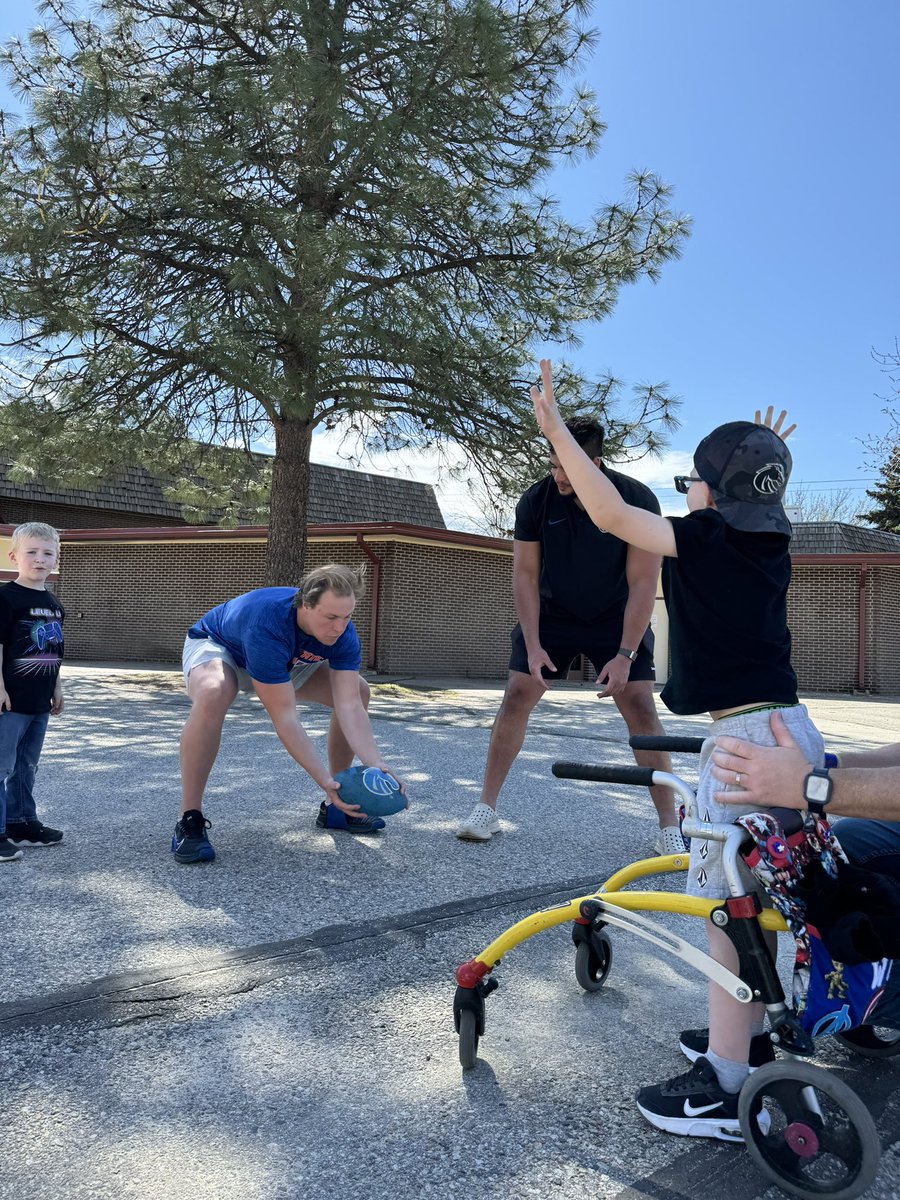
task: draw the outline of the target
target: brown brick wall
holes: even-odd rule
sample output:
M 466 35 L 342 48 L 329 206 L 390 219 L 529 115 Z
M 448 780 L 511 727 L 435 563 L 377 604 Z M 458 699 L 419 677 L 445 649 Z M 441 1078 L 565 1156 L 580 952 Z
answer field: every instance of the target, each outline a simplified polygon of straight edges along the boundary
M 64 543 L 59 593 L 67 607 L 67 655 L 75 659 L 178 662 L 185 631 L 208 608 L 263 583 L 265 544 L 192 541 L 184 544 Z M 383 674 L 407 676 L 442 674 L 476 678 L 503 678 L 507 669 L 510 631 L 515 620 L 511 588 L 512 558 L 508 552 L 369 538 L 367 543 L 382 562 L 376 669 Z M 794 646 L 793 658 L 801 691 L 850 692 L 858 687 L 858 566 L 837 564 L 833 566 L 795 566 L 787 605 Z M 900 567 L 869 567 L 865 686 L 878 694 L 900 696 Z M 331 561 L 368 565 L 370 589 L 375 575 L 362 550 L 350 539 L 309 542 L 309 566 Z M 370 635 L 370 595 L 368 591 L 354 614 L 366 664 Z
M 788 596 L 788 620 L 793 640 L 793 659 L 800 691 L 853 691 L 857 686 L 858 656 L 858 601 L 857 570 L 855 566 L 795 566 Z
M 375 547 L 385 559 L 384 579 L 379 619 L 378 669 L 384 673 L 407 675 L 443 674 L 477 678 L 501 678 L 507 675 L 510 631 L 515 621 L 512 593 L 512 554 L 397 542 Z
M 136 527 L 147 526 L 150 519 L 147 514 L 111 509 L 65 505 L 15 499 L 0 498 L 0 523 L 16 525 L 28 521 L 41 521 L 60 529 L 77 529 L 119 527 Z M 153 516 L 152 524 L 158 527 L 183 526 L 187 523 L 179 519 Z
M 866 654 L 867 658 L 866 687 L 879 695 L 900 695 L 900 609 L 900 567 L 875 566 L 868 569 L 866 616 Z
M 163 544 L 95 543 L 65 544 L 62 552 L 59 594 L 66 608 L 66 657 L 77 660 L 179 662 L 186 629 L 206 611 L 228 599 L 262 585 L 266 549 L 263 543 L 211 543 L 192 542 Z M 309 567 L 334 560 L 358 566 L 362 553 L 349 543 L 315 543 L 308 546 Z M 363 644 L 364 662 L 370 625 L 368 599 L 364 597 L 353 619 Z

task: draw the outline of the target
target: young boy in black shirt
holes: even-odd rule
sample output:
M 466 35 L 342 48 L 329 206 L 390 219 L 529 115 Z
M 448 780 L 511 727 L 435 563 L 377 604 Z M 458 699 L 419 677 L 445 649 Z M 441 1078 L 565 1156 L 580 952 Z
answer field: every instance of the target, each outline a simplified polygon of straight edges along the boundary
M 702 441 L 695 452 L 693 474 L 676 478 L 676 487 L 687 495 L 688 517 L 664 518 L 626 504 L 569 437 L 554 401 L 551 365 L 541 361 L 543 389 L 531 388 L 535 413 L 588 514 L 598 524 L 633 545 L 664 556 L 663 585 L 670 620 L 672 672 L 661 698 L 673 712 L 684 715 L 708 711 L 714 721 L 701 753 L 696 815 L 705 822 L 728 823 L 755 807 L 720 804 L 714 797 L 723 787 L 710 773 L 716 735 L 728 734 L 761 744 L 775 744 L 768 717 L 776 708 L 811 763 L 824 763 L 823 741 L 797 698 L 786 617 L 786 594 L 790 576 L 790 527 L 782 503 L 791 467 L 790 454 L 776 428 L 741 421 L 720 426 Z M 762 1037 L 764 1005 L 742 1003 L 714 984 L 709 985 L 709 1029 L 683 1031 L 679 1046 L 694 1064 L 688 1073 L 640 1090 L 637 1108 L 655 1127 L 684 1135 L 743 1140 L 737 1115 L 738 1095 L 749 1071 L 752 1040 L 755 1066 L 775 1056 L 770 1043 Z M 686 892 L 722 900 L 728 895 L 720 842 L 693 838 Z M 738 957 L 727 935 L 707 921 L 710 956 L 735 973 Z
M 0 685 L 0 863 L 22 858 L 22 847 L 54 845 L 62 840 L 63 832 L 44 826 L 38 818 L 32 789 L 49 716 L 61 714 L 63 703 L 59 672 L 63 651 L 63 606 L 46 588 L 46 581 L 59 558 L 59 534 L 52 526 L 31 521 L 14 529 L 9 557 L 19 571 L 16 580 L 0 587 L 0 658 L 3 670 Z

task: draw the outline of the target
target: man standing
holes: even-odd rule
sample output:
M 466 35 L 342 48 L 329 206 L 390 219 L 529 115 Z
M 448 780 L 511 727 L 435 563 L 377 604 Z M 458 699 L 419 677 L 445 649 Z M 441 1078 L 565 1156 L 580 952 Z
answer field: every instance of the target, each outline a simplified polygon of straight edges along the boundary
M 514 539 L 513 590 L 518 623 L 513 631 L 509 679 L 490 739 L 481 799 L 456 832 L 463 840 L 488 841 L 500 828 L 496 813 L 498 794 L 522 746 L 530 714 L 548 687 L 547 680 L 564 678 L 573 658 L 584 653 L 598 670 L 599 698 L 612 697 L 631 735 L 663 735 L 653 697 L 653 635 L 649 628 L 660 568 L 660 557 L 632 547 L 596 526 L 586 514 L 556 456 L 549 453 L 550 475 L 527 490 L 517 505 Z M 575 419 L 567 425 L 578 443 L 629 503 L 659 514 L 659 505 L 653 493 L 638 481 L 602 466 L 603 429 L 590 419 Z M 668 854 L 685 852 L 670 788 L 650 788 L 659 823 L 655 853 Z M 658 770 L 670 770 L 669 756 L 636 750 L 636 761 Z
M 342 803 L 334 775 L 351 765 L 355 754 L 364 765 L 388 770 L 375 743 L 367 712 L 370 689 L 360 675 L 360 642 L 350 618 L 362 591 L 362 573 L 333 563 L 309 572 L 297 588 L 264 588 L 246 593 L 211 610 L 188 631 L 183 651 L 183 672 L 192 707 L 181 737 L 182 808 L 171 846 L 178 863 L 210 862 L 216 855 L 205 831 L 211 826 L 202 811 L 203 793 L 218 752 L 225 715 L 240 690 L 257 692 L 285 749 L 325 793 L 316 822 L 319 827 L 366 835 L 384 827 L 384 821 L 360 812 L 359 806 Z M 332 709 L 328 738 L 328 769 L 324 766 L 298 718 L 296 700 L 316 702 Z

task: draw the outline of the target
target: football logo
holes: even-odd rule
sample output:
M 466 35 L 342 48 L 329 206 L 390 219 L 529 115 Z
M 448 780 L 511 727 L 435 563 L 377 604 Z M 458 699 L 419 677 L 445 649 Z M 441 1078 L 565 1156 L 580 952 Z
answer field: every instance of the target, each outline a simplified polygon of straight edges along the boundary
M 376 795 L 387 796 L 399 790 L 399 785 L 396 780 L 378 768 L 367 768 L 363 774 L 363 786 L 370 792 Z

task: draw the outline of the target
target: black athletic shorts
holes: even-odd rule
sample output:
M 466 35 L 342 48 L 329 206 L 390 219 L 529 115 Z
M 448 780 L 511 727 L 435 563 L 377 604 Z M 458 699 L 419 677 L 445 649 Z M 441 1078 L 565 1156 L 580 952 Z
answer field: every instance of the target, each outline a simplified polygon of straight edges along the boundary
M 616 632 L 609 629 L 581 629 L 571 626 L 551 625 L 542 618 L 539 627 L 541 645 L 557 669 L 551 673 L 545 666 L 541 671 L 544 678 L 554 680 L 565 678 L 572 662 L 580 654 L 589 659 L 598 674 L 604 665 L 611 660 L 621 646 L 621 625 L 617 624 Z M 655 669 L 653 660 L 654 636 L 649 627 L 637 649 L 638 656 L 631 666 L 629 682 L 655 680 Z M 511 635 L 511 655 L 508 670 L 529 675 L 528 656 L 521 628 L 517 623 Z

